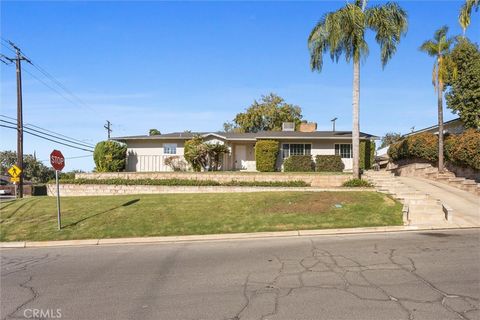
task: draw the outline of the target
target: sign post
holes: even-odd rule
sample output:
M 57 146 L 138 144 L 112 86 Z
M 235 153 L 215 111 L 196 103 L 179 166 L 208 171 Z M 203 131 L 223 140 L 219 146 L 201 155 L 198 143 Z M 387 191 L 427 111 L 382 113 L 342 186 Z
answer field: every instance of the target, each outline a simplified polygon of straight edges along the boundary
M 59 179 L 59 172 L 64 168 L 65 164 L 65 159 L 62 153 L 58 150 L 53 150 L 51 154 L 50 155 L 50 161 L 52 166 L 55 170 L 56 178 L 57 208 L 57 212 L 58 230 L 61 230 L 61 221 L 60 200 Z

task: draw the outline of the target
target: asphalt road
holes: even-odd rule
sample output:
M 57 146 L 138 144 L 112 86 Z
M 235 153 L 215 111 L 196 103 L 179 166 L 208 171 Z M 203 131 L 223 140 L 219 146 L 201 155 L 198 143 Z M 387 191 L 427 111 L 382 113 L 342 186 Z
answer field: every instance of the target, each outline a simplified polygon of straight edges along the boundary
M 45 319 L 289 319 L 436 319 L 480 319 L 480 229 L 463 231 L 402 233 L 374 235 L 326 236 L 307 238 L 285 238 L 173 244 L 127 245 L 33 249 L 7 249 L 1 251 L 1 319 L 40 317 L 42 311 Z

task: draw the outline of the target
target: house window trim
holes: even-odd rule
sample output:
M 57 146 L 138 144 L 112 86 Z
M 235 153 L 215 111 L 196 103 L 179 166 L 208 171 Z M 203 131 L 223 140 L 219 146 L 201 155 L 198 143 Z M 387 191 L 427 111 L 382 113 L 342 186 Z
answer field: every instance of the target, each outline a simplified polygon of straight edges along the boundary
M 177 147 L 178 147 L 177 143 L 164 143 L 163 146 L 163 154 L 166 155 L 176 155 L 177 153 Z M 165 152 L 168 150 L 172 150 L 173 148 L 173 152 Z
M 353 147 L 352 143 L 335 143 L 334 146 L 334 154 L 337 155 L 336 150 L 337 150 L 337 144 L 339 147 L 339 153 L 338 155 L 340 155 L 342 159 L 352 159 L 353 157 Z M 341 154 L 341 145 L 350 145 L 350 157 L 344 158 Z
M 312 153 L 312 143 L 282 143 L 281 146 L 281 155 L 283 160 L 291 156 L 291 145 L 303 145 L 303 155 L 309 155 L 305 153 L 305 149 L 306 150 L 308 149 L 304 147 L 307 145 L 311 146 L 310 147 L 310 156 Z M 283 146 L 288 145 L 288 156 L 285 156 L 284 151 L 285 150 Z

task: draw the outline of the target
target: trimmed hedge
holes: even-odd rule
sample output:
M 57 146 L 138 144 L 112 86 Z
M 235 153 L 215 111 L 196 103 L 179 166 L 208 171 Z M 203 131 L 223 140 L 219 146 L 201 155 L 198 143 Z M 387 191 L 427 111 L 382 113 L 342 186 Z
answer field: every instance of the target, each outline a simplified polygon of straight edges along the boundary
M 362 140 L 360 143 L 359 147 L 360 151 L 360 158 L 359 160 L 360 164 L 360 168 L 366 170 L 371 169 L 371 168 L 375 161 L 375 143 L 376 142 L 367 140 L 369 141 Z
M 47 195 L 47 190 L 46 185 L 32 185 L 32 190 L 31 195 L 34 196 L 43 196 Z
M 480 132 L 474 129 L 470 129 L 459 135 L 451 135 L 446 138 L 445 143 L 445 154 L 447 161 L 460 166 L 466 167 L 470 167 L 477 170 L 480 170 Z
M 310 172 L 314 171 L 315 164 L 314 163 L 311 155 L 293 155 L 285 159 L 283 163 L 285 172 Z
M 256 169 L 261 172 L 272 172 L 276 171 L 276 165 L 277 157 L 279 153 L 279 142 L 275 140 L 261 140 L 256 143 L 255 148 Z
M 341 159 L 341 155 L 317 155 L 315 158 L 316 167 L 316 171 L 318 172 L 322 171 L 331 172 L 342 172 L 344 168 L 344 165 Z
M 264 187 L 307 187 L 311 185 L 302 180 L 282 181 L 242 181 L 232 180 L 228 182 L 220 182 L 212 180 L 179 179 L 129 179 L 115 178 L 113 179 L 75 179 L 71 180 L 63 179 L 58 181 L 62 184 L 66 184 L 87 185 L 91 184 L 108 185 L 149 185 L 172 186 L 241 186 Z M 55 181 L 53 180 L 48 183 L 55 183 Z
M 445 139 L 444 148 L 445 156 L 447 161 L 453 164 L 465 167 L 469 167 L 480 171 L 480 132 L 474 129 L 470 129 L 459 135 L 450 135 Z M 389 157 L 393 160 L 412 159 L 422 159 L 434 164 L 438 159 L 438 138 L 435 134 L 429 133 L 422 133 L 416 135 L 410 136 L 390 146 L 388 153 Z
M 433 163 L 438 160 L 438 138 L 435 134 L 429 133 L 421 133 L 409 137 L 391 145 L 389 148 L 388 153 L 389 157 L 393 160 L 410 159 L 423 159 Z

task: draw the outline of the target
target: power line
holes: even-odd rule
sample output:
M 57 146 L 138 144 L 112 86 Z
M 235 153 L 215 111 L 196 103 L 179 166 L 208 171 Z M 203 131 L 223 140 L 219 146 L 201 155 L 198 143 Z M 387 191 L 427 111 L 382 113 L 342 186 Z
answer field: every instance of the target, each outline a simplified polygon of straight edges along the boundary
M 47 71 L 42 67 L 35 62 L 35 63 L 28 57 L 22 52 L 22 56 L 26 58 L 26 61 L 36 69 L 44 76 L 50 80 L 55 85 L 66 93 L 70 97 L 68 98 L 57 90 L 48 85 L 45 81 L 41 80 L 30 72 L 25 69 L 26 72 L 36 79 L 71 103 L 77 106 L 85 108 L 94 113 L 99 113 L 95 110 L 76 95 L 70 90 L 66 86 Z M 12 42 L 2 37 L 2 40 L 7 43 L 12 47 L 17 48 Z M 2 43 L 4 46 L 13 51 L 10 47 Z
M 86 158 L 88 157 L 90 158 L 93 156 L 90 154 L 86 155 L 80 156 L 68 157 L 64 158 L 67 160 L 73 159 Z M 48 159 L 44 160 L 38 160 L 41 162 L 49 162 L 50 160 L 51 159 Z
M 94 146 L 92 146 L 85 144 L 72 141 L 71 140 L 59 137 L 46 133 L 42 132 L 42 131 L 31 128 L 25 127 L 24 125 L 24 129 L 27 129 L 44 135 L 52 137 L 56 139 L 62 140 L 70 143 L 77 144 L 84 147 L 92 148 Z M 14 125 L 16 123 L 5 120 L 2 120 L 0 119 L 1 122 L 3 122 Z
M 65 143 L 48 138 L 45 137 L 31 132 L 27 130 L 24 130 L 24 132 L 33 136 L 59 144 L 67 146 L 73 148 L 89 152 L 93 152 L 93 150 L 91 150 L 83 148 Z M 3 127 L 12 129 L 17 130 L 17 128 L 13 126 L 6 125 L 0 124 L 0 127 Z
M 29 128 L 29 127 L 33 127 L 56 135 L 61 136 L 69 140 L 71 140 L 70 142 L 76 143 L 83 144 L 88 147 L 94 148 L 94 145 L 90 144 L 78 139 L 56 132 L 49 130 L 33 124 L 24 124 L 24 127 L 26 127 L 29 129 L 34 130 L 33 128 Z M 1 117 L 15 121 L 17 120 L 15 118 L 3 115 L 0 115 L 0 117 Z

